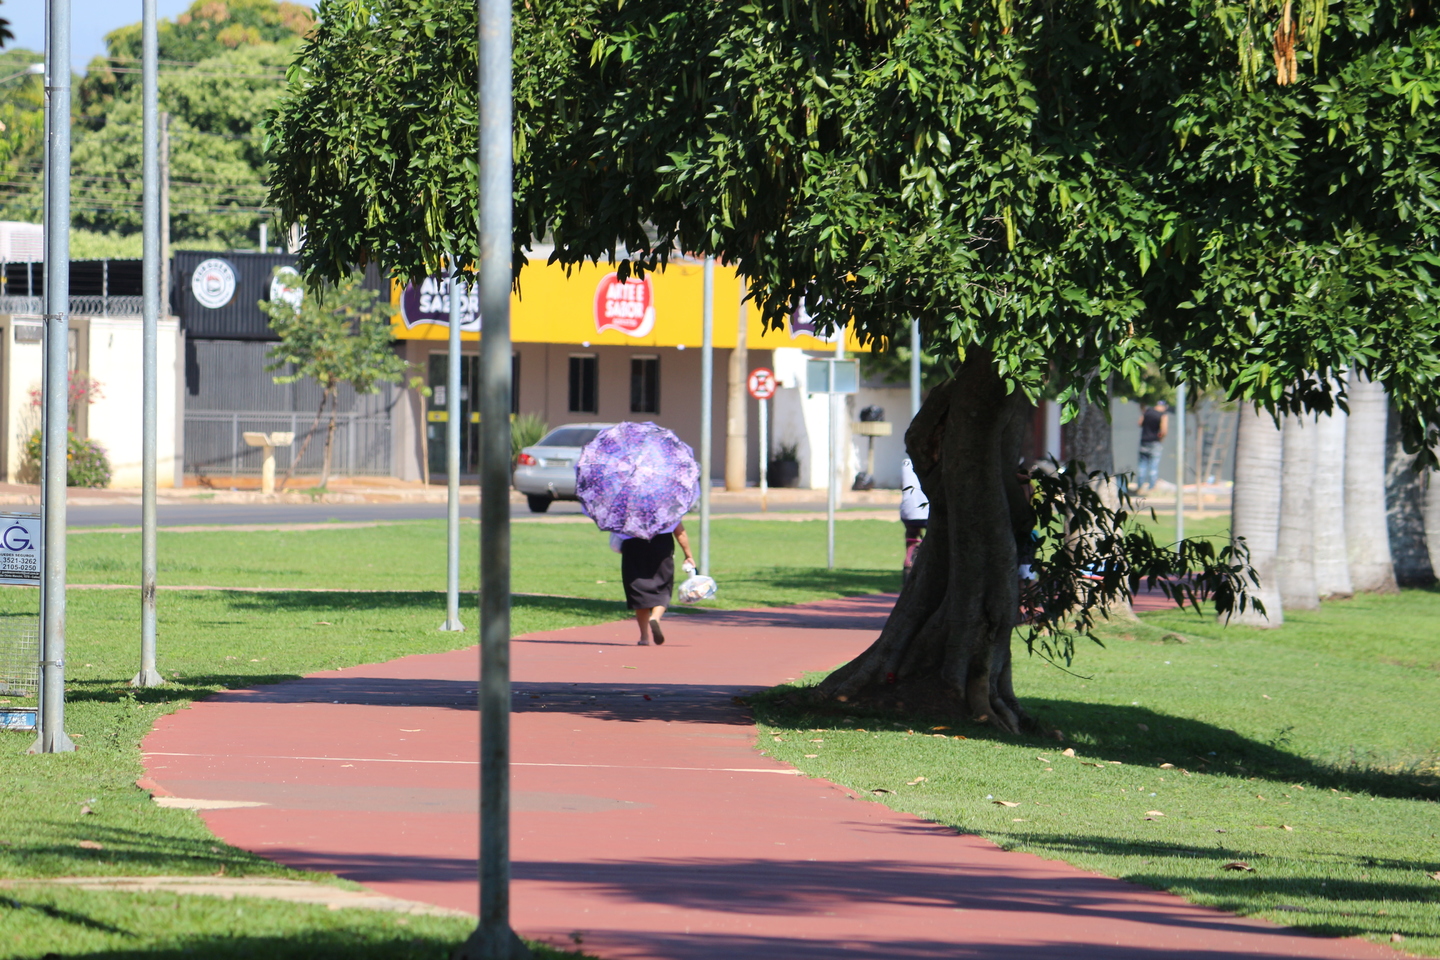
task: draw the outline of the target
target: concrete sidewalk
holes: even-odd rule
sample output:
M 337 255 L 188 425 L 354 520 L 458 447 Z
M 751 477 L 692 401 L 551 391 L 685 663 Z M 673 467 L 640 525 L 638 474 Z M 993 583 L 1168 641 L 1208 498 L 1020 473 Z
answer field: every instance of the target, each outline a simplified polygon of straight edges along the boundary
M 886 807 L 760 756 L 750 718 L 735 696 L 842 662 L 865 648 L 883 623 L 893 597 L 868 597 L 789 608 L 670 617 L 665 647 L 637 647 L 631 622 L 529 635 L 514 641 L 513 923 L 521 934 L 618 960 L 771 960 L 967 958 L 1006 960 L 1396 957 L 1391 950 L 1361 941 L 1317 939 L 1185 903 L 1181 899 L 998 847 Z M 230 842 L 299 868 L 333 871 L 390 896 L 473 911 L 476 905 L 477 653 L 472 649 L 317 674 L 297 682 L 224 694 L 162 719 L 144 744 L 149 789 L 197 809 L 216 833 Z

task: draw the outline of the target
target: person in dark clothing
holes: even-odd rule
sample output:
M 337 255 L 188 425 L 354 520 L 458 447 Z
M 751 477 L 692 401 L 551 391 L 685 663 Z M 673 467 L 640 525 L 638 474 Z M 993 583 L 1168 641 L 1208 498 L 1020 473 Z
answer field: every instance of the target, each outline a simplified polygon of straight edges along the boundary
M 682 521 L 672 531 L 659 534 L 649 539 L 621 537 L 617 548 L 621 555 L 621 570 L 627 604 L 635 613 L 640 633 L 638 645 L 663 644 L 665 639 L 660 623 L 667 606 L 672 602 L 674 583 L 674 548 L 677 541 L 684 553 L 687 569 L 694 569 L 693 557 Z
M 1139 453 L 1137 468 L 1137 481 L 1140 491 L 1154 488 L 1158 479 L 1159 464 L 1163 448 L 1163 442 L 1167 435 L 1169 406 L 1163 399 L 1150 407 L 1142 407 L 1142 412 L 1138 424 L 1141 430 Z

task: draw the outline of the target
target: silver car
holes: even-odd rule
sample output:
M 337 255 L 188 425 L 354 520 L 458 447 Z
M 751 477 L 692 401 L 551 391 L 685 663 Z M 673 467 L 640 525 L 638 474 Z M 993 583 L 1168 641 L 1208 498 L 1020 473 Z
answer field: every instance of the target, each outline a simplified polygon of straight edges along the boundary
M 537 513 L 545 513 L 554 500 L 576 500 L 576 463 L 583 447 L 602 430 L 614 425 L 609 423 L 580 423 L 561 426 L 551 431 L 536 444 L 521 449 L 513 475 L 513 484 L 516 490 L 526 495 L 530 511 Z

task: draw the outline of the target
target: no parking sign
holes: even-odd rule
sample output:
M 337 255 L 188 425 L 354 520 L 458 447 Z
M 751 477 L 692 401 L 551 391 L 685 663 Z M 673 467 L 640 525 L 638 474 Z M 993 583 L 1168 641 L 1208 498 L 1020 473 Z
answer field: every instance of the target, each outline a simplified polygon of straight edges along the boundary
M 766 368 L 757 368 L 750 373 L 747 383 L 748 390 L 752 398 L 759 400 L 767 400 L 773 396 L 777 387 L 777 383 L 774 373 Z

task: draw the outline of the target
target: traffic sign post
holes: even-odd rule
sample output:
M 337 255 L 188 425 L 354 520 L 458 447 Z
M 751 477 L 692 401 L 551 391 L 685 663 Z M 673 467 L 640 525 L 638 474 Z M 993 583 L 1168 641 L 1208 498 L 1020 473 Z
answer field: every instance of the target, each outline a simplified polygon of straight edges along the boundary
M 38 618 L 7 617 L 0 621 L 0 696 L 30 697 L 40 695 L 40 630 Z M 0 513 L 0 584 L 40 587 L 41 580 L 40 546 L 42 541 L 41 517 L 32 514 Z M 0 729 L 35 730 L 38 724 L 40 706 L 0 710 Z
M 773 371 L 766 368 L 757 368 L 750 373 L 747 383 L 749 394 L 758 401 L 759 443 L 760 458 L 759 469 L 759 481 L 761 496 L 762 512 L 767 511 L 769 446 L 768 441 L 768 401 L 774 394 L 777 385 Z

